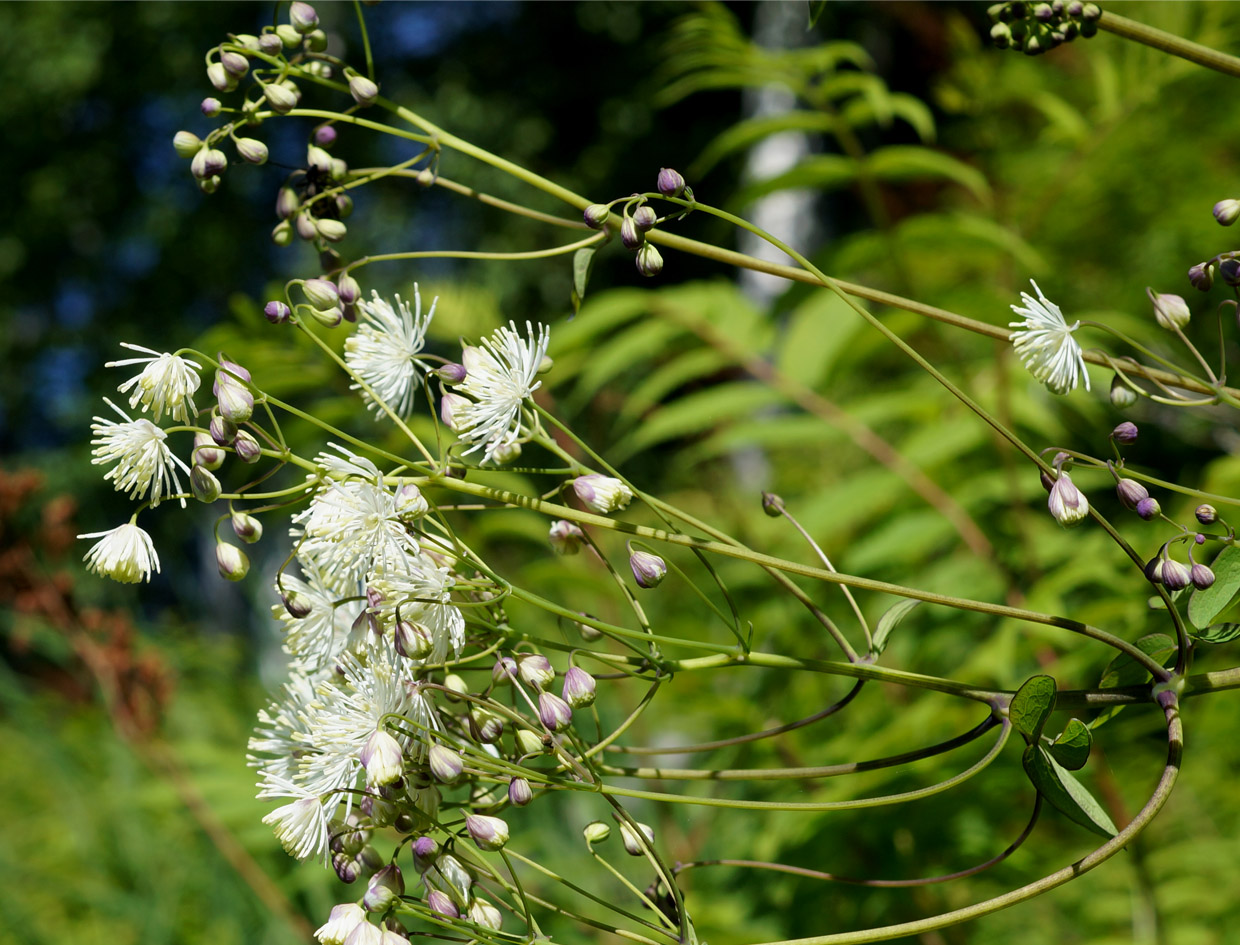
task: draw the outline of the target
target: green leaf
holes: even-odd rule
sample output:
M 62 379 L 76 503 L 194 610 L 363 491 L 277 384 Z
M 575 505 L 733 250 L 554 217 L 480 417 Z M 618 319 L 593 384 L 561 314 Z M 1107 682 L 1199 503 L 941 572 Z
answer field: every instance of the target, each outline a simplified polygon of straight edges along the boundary
M 838 126 L 838 119 L 831 115 L 818 112 L 794 111 L 778 115 L 758 117 L 742 121 L 728 128 L 708 143 L 701 153 L 686 170 L 690 180 L 699 181 L 722 160 L 735 152 L 751 147 L 759 141 L 774 134 L 787 131 L 831 132 Z
M 1090 729 L 1074 717 L 1068 723 L 1064 730 L 1055 740 L 1048 750 L 1051 756 L 1066 769 L 1077 770 L 1083 767 L 1087 761 L 1092 744 L 1092 735 Z
M 1051 676 L 1039 675 L 1030 678 L 1018 689 L 1011 701 L 1008 712 L 1009 718 L 1016 730 L 1030 740 L 1038 739 L 1045 724 L 1053 710 L 1056 698 L 1056 682 Z
M 737 205 L 743 205 L 777 191 L 794 188 L 808 188 L 825 192 L 851 184 L 857 174 L 857 161 L 844 155 L 824 154 L 808 158 L 788 171 L 770 178 L 756 182 L 741 190 L 731 202 Z
M 1240 637 L 1240 623 L 1224 623 L 1213 625 L 1202 630 L 1189 631 L 1189 636 L 1200 642 L 1210 644 L 1220 644 L 1231 641 Z
M 1211 587 L 1194 592 L 1189 602 L 1188 613 L 1189 619 L 1193 625 L 1199 629 L 1207 628 L 1218 615 L 1228 608 L 1240 590 L 1240 547 L 1232 544 L 1217 555 L 1211 567 L 1215 575 L 1215 580 Z
M 578 250 L 574 253 L 572 265 L 573 271 L 573 285 L 570 297 L 574 316 L 578 313 L 581 304 L 584 299 L 588 282 L 592 268 L 594 257 L 598 247 L 586 247 Z
M 1147 682 L 1151 678 L 1148 670 L 1127 655 L 1120 653 L 1105 668 L 1099 683 L 1100 688 L 1119 687 L 1137 685 Z M 1145 636 L 1136 641 L 1136 647 L 1158 662 L 1164 663 L 1177 652 L 1177 645 L 1173 638 L 1165 634 L 1158 633 Z M 1090 724 L 1090 729 L 1096 729 L 1112 718 L 1127 706 L 1115 705 L 1105 709 Z
M 1023 765 L 1031 781 L 1043 797 L 1063 814 L 1088 829 L 1103 836 L 1114 837 L 1118 831 L 1105 811 L 1092 795 L 1067 769 L 1062 766 L 1040 745 L 1028 746 L 1023 757 Z
M 983 174 L 975 168 L 945 153 L 914 145 L 892 145 L 875 150 L 865 160 L 866 170 L 877 178 L 888 181 L 903 181 L 939 177 L 953 181 L 968 190 L 982 203 L 989 206 L 992 200 L 991 187 Z
M 878 621 L 873 634 L 873 645 L 872 649 L 875 654 L 880 654 L 884 649 L 890 634 L 921 601 L 913 599 L 904 599 L 899 601 L 886 611 Z
M 826 9 L 828 0 L 812 0 L 809 4 L 809 16 L 807 29 L 812 29 L 816 24 L 821 15 Z

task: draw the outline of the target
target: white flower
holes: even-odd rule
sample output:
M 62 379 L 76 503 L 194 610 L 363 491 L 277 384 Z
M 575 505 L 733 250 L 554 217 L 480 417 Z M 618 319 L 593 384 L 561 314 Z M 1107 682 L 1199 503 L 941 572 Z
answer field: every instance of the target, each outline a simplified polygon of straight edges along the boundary
M 85 555 L 89 570 L 122 583 L 135 583 L 148 580 L 152 571 L 159 572 L 160 566 L 158 557 L 149 534 L 131 521 L 109 531 L 79 535 L 78 539 L 101 538 Z
M 187 475 L 191 472 L 181 459 L 172 454 L 165 442 L 166 434 L 147 419 L 133 420 L 120 408 L 105 398 L 105 402 L 126 420 L 122 423 L 95 416 L 91 429 L 97 438 L 92 440 L 94 458 L 92 464 L 116 463 L 103 478 L 113 480 L 116 490 L 126 492 L 130 498 L 143 499 L 149 488 L 151 495 L 150 504 L 155 507 L 164 495 L 182 492 L 176 473 L 178 465 Z
M 421 624 L 430 633 L 431 650 L 425 661 L 431 664 L 444 663 L 450 650 L 454 658 L 458 656 L 464 643 L 464 620 L 460 610 L 449 602 L 450 591 L 455 582 L 449 568 L 437 566 L 427 554 L 407 555 L 402 567 L 380 572 L 371 582 L 371 588 L 381 595 L 381 601 L 371 609 L 384 632 L 392 628 L 398 619 Z
M 605 514 L 626 509 L 635 495 L 625 483 L 618 479 L 597 474 L 590 474 L 578 477 L 572 481 L 574 490 L 579 499 L 592 511 Z
M 291 783 L 272 778 L 269 785 L 260 793 L 259 798 L 282 797 L 294 798 L 291 802 L 272 811 L 263 817 L 263 823 L 274 826 L 276 835 L 288 853 L 302 860 L 326 852 L 329 838 L 329 814 L 334 812 L 339 802 L 338 798 L 331 798 L 326 805 L 318 796 Z
M 1080 325 L 1080 321 L 1068 326 L 1059 307 L 1047 299 L 1034 281 L 1030 281 L 1038 295 L 1037 300 L 1024 292 L 1020 293 L 1025 307 L 1011 306 L 1013 312 L 1024 317 L 1023 321 L 1009 323 L 1009 327 L 1021 329 L 1008 336 L 1026 368 L 1055 394 L 1067 394 L 1075 388 L 1082 376 L 1086 390 L 1090 390 L 1090 382 L 1081 349 L 1072 334 Z
M 340 600 L 338 594 L 330 589 L 318 571 L 303 565 L 306 580 L 287 573 L 279 579 L 284 594 L 295 594 L 298 604 L 310 608 L 306 617 L 294 618 L 283 605 L 273 606 L 273 613 L 282 623 L 285 634 L 284 648 L 293 658 L 293 669 L 312 675 L 318 674 L 331 666 L 334 661 L 348 646 L 353 621 L 363 609 L 364 603 L 358 600 Z
M 521 431 L 521 409 L 524 402 L 541 385 L 535 379 L 549 343 L 549 331 L 541 324 L 537 332 L 527 321 L 528 340 L 521 338 L 513 322 L 500 328 L 479 347 L 467 346 L 461 359 L 468 372 L 458 389 L 473 398 L 473 402 L 455 405 L 451 414 L 460 438 L 471 445 L 465 454 L 484 448 L 484 460 L 491 460 L 498 450 L 516 441 Z
M 358 925 L 366 920 L 366 915 L 363 909 L 355 902 L 333 906 L 328 921 L 313 934 L 324 945 L 343 945 L 350 932 Z
M 1089 503 L 1084 494 L 1080 492 L 1066 472 L 1059 472 L 1058 477 L 1052 485 L 1048 499 L 1048 509 L 1059 524 L 1068 527 L 1078 524 L 1089 515 Z
M 417 357 L 423 348 L 426 329 L 433 315 L 438 299 L 434 300 L 424 317 L 421 312 L 420 294 L 415 283 L 414 307 L 412 313 L 408 304 L 395 295 L 398 311 L 374 292 L 372 302 L 360 301 L 358 306 L 363 318 L 356 332 L 345 341 L 345 362 L 374 393 L 375 399 L 358 382 L 351 385 L 352 389 L 360 390 L 369 407 L 380 411 L 380 401 L 401 417 L 407 417 L 412 411 L 420 374 L 426 370 Z
M 150 409 L 157 423 L 165 411 L 175 420 L 188 424 L 191 414 L 197 414 L 192 397 L 200 383 L 200 365 L 169 353 L 162 353 L 140 346 L 122 342 L 121 346 L 135 351 L 144 352 L 150 356 L 107 362 L 105 367 L 120 367 L 138 364 L 146 365 L 141 372 L 119 386 L 117 391 L 124 393 L 134 388 L 129 400 L 131 409 L 141 403 L 144 411 Z

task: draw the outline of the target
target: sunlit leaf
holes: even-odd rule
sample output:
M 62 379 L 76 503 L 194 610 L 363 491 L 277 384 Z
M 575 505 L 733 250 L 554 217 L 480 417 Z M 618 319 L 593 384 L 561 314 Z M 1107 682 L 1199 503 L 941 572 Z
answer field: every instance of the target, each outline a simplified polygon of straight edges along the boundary
M 1233 544 L 1226 547 L 1216 557 L 1211 565 L 1216 579 L 1208 589 L 1194 591 L 1189 603 L 1188 614 L 1190 622 L 1199 629 L 1208 627 L 1218 615 L 1228 608 L 1240 590 L 1240 548 Z
M 1088 759 L 1092 744 L 1092 733 L 1084 723 L 1074 718 L 1069 720 L 1063 731 L 1048 749 L 1050 755 L 1064 767 L 1070 770 L 1077 770 L 1083 767 Z
M 913 599 L 904 599 L 895 604 L 885 612 L 879 620 L 873 632 L 873 652 L 879 654 L 884 650 L 891 633 L 903 620 L 921 601 Z
M 1023 765 L 1030 779 L 1041 795 L 1058 810 L 1074 821 L 1092 831 L 1106 837 L 1116 836 L 1118 831 L 1107 813 L 1087 789 L 1065 768 L 1054 759 L 1043 746 L 1035 744 L 1028 747 L 1023 755 Z
M 1044 675 L 1037 675 L 1025 681 L 1014 695 L 1009 706 L 1008 715 L 1014 728 L 1028 739 L 1035 740 L 1040 736 L 1041 732 L 1055 705 L 1057 687 L 1054 678 Z

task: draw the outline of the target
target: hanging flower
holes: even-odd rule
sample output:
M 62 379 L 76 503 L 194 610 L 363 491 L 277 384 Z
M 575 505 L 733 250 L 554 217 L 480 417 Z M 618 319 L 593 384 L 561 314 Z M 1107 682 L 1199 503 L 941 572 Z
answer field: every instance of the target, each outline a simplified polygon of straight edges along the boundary
M 540 325 L 538 331 L 527 321 L 528 341 L 518 334 L 515 323 L 500 328 L 480 346 L 469 346 L 464 349 L 462 361 L 468 373 L 457 389 L 472 398 L 471 402 L 454 406 L 452 415 L 458 435 L 470 445 L 465 454 L 483 449 L 486 462 L 492 460 L 496 453 L 517 440 L 521 432 L 521 409 L 524 403 L 540 385 L 535 379 L 549 343 L 549 331 Z
M 91 547 L 84 559 L 90 571 L 123 583 L 137 583 L 148 580 L 152 571 L 159 572 L 160 566 L 158 557 L 149 534 L 132 521 L 108 531 L 78 535 L 78 539 L 97 538 L 102 539 Z
M 412 412 L 420 375 L 426 370 L 417 358 L 424 345 L 425 332 L 434 313 L 438 298 L 433 301 L 428 312 L 422 316 L 419 290 L 415 283 L 413 309 L 396 294 L 396 308 L 374 292 L 371 301 L 362 301 L 357 304 L 363 320 L 355 333 L 345 341 L 345 360 L 348 365 L 373 393 L 374 397 L 356 382 L 351 389 L 360 390 L 369 407 L 381 412 L 381 402 L 403 418 Z
M 162 353 L 137 345 L 122 342 L 120 346 L 134 351 L 143 352 L 149 356 L 106 362 L 105 367 L 121 367 L 139 364 L 145 365 L 142 371 L 119 386 L 117 391 L 124 393 L 131 391 L 129 404 L 132 409 L 141 403 L 144 411 L 150 410 L 156 423 L 166 411 L 173 419 L 187 424 L 192 414 L 197 414 L 192 397 L 200 383 L 200 365 L 170 353 Z
M 1023 321 L 1009 323 L 1010 327 L 1021 329 L 1012 333 L 1009 338 L 1025 366 L 1035 378 L 1056 394 L 1067 394 L 1075 388 L 1082 377 L 1086 391 L 1091 387 L 1081 348 L 1072 335 L 1081 323 L 1067 324 L 1059 307 L 1047 299 L 1034 281 L 1030 280 L 1039 298 L 1035 299 L 1027 293 L 1020 294 L 1026 307 L 1011 306 L 1013 312 L 1024 317 Z
M 97 438 L 92 440 L 94 458 L 92 464 L 116 463 L 103 478 L 113 481 L 115 488 L 126 493 L 132 499 L 142 499 L 150 489 L 150 504 L 155 507 L 164 496 L 182 491 L 175 472 L 178 466 L 188 475 L 190 471 L 183 461 L 172 453 L 165 442 L 166 433 L 147 419 L 132 420 L 123 410 L 105 398 L 105 402 L 126 421 L 121 423 L 96 416 L 91 428 Z

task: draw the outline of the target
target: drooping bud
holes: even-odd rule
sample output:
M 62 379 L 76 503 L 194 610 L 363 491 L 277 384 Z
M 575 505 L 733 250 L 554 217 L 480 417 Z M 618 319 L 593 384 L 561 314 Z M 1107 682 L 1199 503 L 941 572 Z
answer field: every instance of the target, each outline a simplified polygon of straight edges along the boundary
M 343 319 L 344 313 L 341 307 L 337 306 L 324 310 L 320 310 L 311 308 L 311 315 L 315 322 L 326 328 L 331 329 L 337 327 Z
M 206 504 L 210 504 L 218 499 L 222 491 L 220 483 L 213 473 L 201 465 L 196 465 L 192 468 L 190 477 L 191 491 L 197 500 Z
M 365 911 L 356 903 L 350 903 L 337 905 L 332 908 L 327 922 L 315 931 L 314 935 L 322 945 L 343 945 L 351 932 L 361 923 L 366 922 Z
M 247 543 L 255 543 L 261 539 L 263 530 L 261 522 L 253 516 L 245 512 L 235 511 L 230 515 L 230 522 L 234 532 L 238 538 Z
M 467 376 L 467 369 L 463 364 L 457 363 L 447 363 L 433 373 L 444 382 L 450 384 L 459 384 L 464 381 Z
M 510 657 L 506 656 L 501 656 L 493 666 L 492 673 L 492 680 L 495 685 L 503 685 L 509 683 L 517 675 L 518 669 L 516 661 Z
M 1189 568 L 1181 562 L 1169 557 L 1163 560 L 1161 571 L 1161 583 L 1170 591 L 1177 591 L 1186 588 L 1191 582 L 1191 573 Z
M 354 304 L 361 298 L 361 290 L 360 285 L 354 277 L 346 273 L 337 279 L 337 286 L 338 296 L 341 302 L 345 304 Z
M 607 221 L 610 212 L 607 205 L 599 204 L 592 204 L 587 207 L 583 213 L 583 217 L 586 224 L 593 229 L 602 229 Z
M 551 747 L 548 743 L 550 739 L 540 735 L 528 729 L 518 729 L 514 736 L 518 750 L 523 756 L 543 754 L 548 751 Z
M 463 760 L 459 752 L 435 743 L 429 750 L 429 768 L 436 779 L 446 784 L 454 783 L 460 778 L 463 771 Z
M 216 546 L 217 567 L 221 576 L 230 581 L 239 581 L 245 578 L 248 573 L 250 565 L 249 559 L 241 549 L 229 543 L 219 542 Z
M 279 222 L 272 230 L 271 235 L 272 242 L 276 245 L 284 247 L 291 245 L 294 237 L 294 230 L 288 220 Z
M 1195 516 L 1199 523 L 1206 525 L 1214 524 L 1218 518 L 1217 511 L 1214 506 L 1207 504 L 1202 504 L 1197 507 L 1195 511 Z
M 456 702 L 460 701 L 460 697 L 470 693 L 469 687 L 463 677 L 455 673 L 450 673 L 445 676 L 443 684 L 445 691 L 445 696 L 449 701 Z
M 291 310 L 287 304 L 278 300 L 272 300 L 267 303 L 264 308 L 264 315 L 269 322 L 274 325 L 278 325 L 287 323 L 291 316 Z
M 638 586 L 647 589 L 656 587 L 663 581 L 667 573 L 667 567 L 665 561 L 657 555 L 639 550 L 632 553 L 629 561 L 631 570 Z
M 567 704 L 574 709 L 588 707 L 594 703 L 596 695 L 596 681 L 590 674 L 576 666 L 570 666 L 565 674 L 562 690 L 562 697 Z
M 294 0 L 289 9 L 289 24 L 301 34 L 309 33 L 318 27 L 319 19 L 315 10 L 311 5 L 300 0 Z
M 348 78 L 348 84 L 350 93 L 357 103 L 362 106 L 368 106 L 373 103 L 379 93 L 379 89 L 376 83 L 367 77 L 359 75 L 354 75 Z
M 307 49 L 311 52 L 324 52 L 328 45 L 328 38 L 326 32 L 321 29 L 315 29 L 305 35 L 304 41 Z M 331 78 L 331 67 L 324 62 L 314 61 L 306 65 L 307 71 L 325 78 Z
M 423 873 L 434 865 L 439 855 L 439 846 L 433 838 L 428 836 L 422 836 L 415 841 L 412 849 L 415 867 L 419 873 Z
M 1153 304 L 1155 317 L 1159 326 L 1167 330 L 1183 329 L 1188 323 L 1191 317 L 1191 313 L 1184 299 L 1178 295 L 1155 293 L 1152 288 L 1147 287 L 1147 295 Z
M 1152 497 L 1148 497 L 1139 501 L 1136 506 L 1135 510 L 1139 517 L 1146 521 L 1149 521 L 1158 517 L 1161 513 L 1160 505 L 1156 499 Z
M 532 799 L 532 790 L 528 780 L 522 777 L 515 777 L 510 780 L 507 792 L 509 801 L 513 806 L 520 807 L 528 805 Z
M 470 712 L 470 727 L 472 733 L 477 740 L 483 743 L 493 743 L 501 737 L 504 729 L 504 719 L 496 714 L 481 708 L 476 708 Z
M 644 243 L 644 235 L 637 227 L 632 217 L 625 216 L 622 221 L 620 232 L 621 241 L 626 248 L 631 249 L 636 249 Z
M 191 463 L 212 471 L 219 469 L 225 458 L 224 452 L 217 446 L 209 433 L 195 433 Z
M 1115 427 L 1111 434 L 1111 438 L 1116 442 L 1125 445 L 1131 444 L 1137 440 L 1139 431 L 1136 425 L 1129 421 L 1124 421 Z
M 1214 572 L 1207 566 L 1203 564 L 1198 563 L 1193 565 L 1190 571 L 1190 579 L 1193 586 L 1199 590 L 1203 590 L 1212 586 L 1215 580 Z
M 218 190 L 222 179 L 217 175 L 204 180 L 198 180 L 197 184 L 201 192 L 208 195 L 213 194 Z
M 336 128 L 331 125 L 321 125 L 314 130 L 312 137 L 314 144 L 324 148 L 329 148 L 336 142 L 338 135 Z
M 282 114 L 287 113 L 296 107 L 298 100 L 296 93 L 282 84 L 272 83 L 263 86 L 263 92 L 267 102 L 275 112 Z
M 647 848 L 654 844 L 654 830 L 646 824 L 637 823 L 636 826 L 642 837 L 626 822 L 621 821 L 620 826 L 621 838 L 626 852 L 634 856 L 642 856 Z
M 319 278 L 306 279 L 302 284 L 302 288 L 308 302 L 317 310 L 323 311 L 331 309 L 339 305 L 340 299 L 336 286 L 328 280 Z
M 208 80 L 218 91 L 225 92 L 233 91 L 237 86 L 237 78 L 228 72 L 219 61 L 210 63 L 206 70 Z
M 215 415 L 211 420 L 209 427 L 210 436 L 215 443 L 220 446 L 231 446 L 238 431 L 235 424 L 221 416 Z
M 1225 199 L 1215 204 L 1212 211 L 1217 222 L 1223 226 L 1229 226 L 1236 222 L 1240 217 L 1240 200 L 1232 199 Z
M 610 825 L 604 822 L 599 821 L 595 821 L 588 824 L 583 830 L 583 836 L 586 842 L 591 845 L 603 842 L 609 838 L 611 831 Z
M 384 729 L 377 729 L 368 738 L 358 756 L 367 773 L 367 782 L 374 786 L 382 786 L 390 784 L 402 778 L 404 767 L 403 751 L 398 741 Z
M 221 356 L 219 369 L 215 373 L 213 392 L 217 398 L 220 414 L 224 419 L 236 424 L 246 421 L 252 416 L 255 398 L 240 378 L 250 381 L 249 372 L 232 362 L 225 360 Z
M 1219 262 L 1218 269 L 1218 274 L 1224 283 L 1230 287 L 1235 287 L 1240 286 L 1240 258 L 1233 256 L 1229 256 Z
M 557 520 L 552 523 L 549 533 L 549 540 L 554 551 L 561 555 L 574 555 L 578 553 L 584 541 L 584 534 L 576 524 L 563 520 Z
M 397 622 L 394 632 L 394 643 L 396 651 L 403 657 L 413 660 L 422 660 L 429 656 L 433 648 L 432 642 L 425 628 L 420 624 L 405 620 Z
M 476 924 L 494 931 L 499 931 L 502 925 L 502 915 L 499 909 L 486 900 L 476 897 L 469 907 L 468 918 Z
M 561 730 L 571 724 L 572 714 L 572 708 L 562 699 L 549 692 L 541 692 L 538 698 L 538 712 L 540 720 L 546 728 L 553 732 Z
M 182 130 L 174 134 L 173 147 L 179 157 L 186 159 L 192 159 L 204 146 L 204 142 L 196 135 L 191 132 Z
M 1061 472 L 1052 487 L 1048 500 L 1048 507 L 1054 519 L 1066 528 L 1079 524 L 1088 514 L 1089 506 L 1087 499 L 1076 487 L 1067 473 Z
M 603 635 L 602 631 L 582 621 L 577 621 L 577 627 L 578 631 L 583 640 L 587 642 L 592 642 L 601 638 Z M 592 619 L 590 614 L 580 613 L 580 616 Z
M 555 672 L 549 660 L 540 654 L 524 654 L 518 658 L 517 663 L 519 677 L 527 684 L 542 689 L 555 679 Z
M 1112 380 L 1109 395 L 1111 403 L 1115 406 L 1121 408 L 1129 407 L 1136 403 L 1138 395 L 1117 373 Z
M 243 77 L 248 71 L 249 67 L 249 63 L 246 57 L 240 53 L 228 50 L 224 50 L 220 52 L 219 61 L 227 72 L 235 78 Z
M 278 35 L 272 32 L 266 32 L 259 36 L 257 45 L 259 50 L 269 56 L 277 56 L 282 52 L 283 44 Z
M 633 493 L 625 483 L 614 478 L 596 474 L 591 474 L 573 479 L 573 488 L 578 498 L 592 511 L 605 514 L 625 509 L 633 499 Z
M 306 597 L 295 592 L 295 591 L 281 593 L 281 598 L 285 609 L 292 618 L 299 619 L 304 618 L 310 614 L 313 608 Z
M 1209 291 L 1213 284 L 1215 268 L 1213 264 L 1208 262 L 1203 262 L 1192 266 L 1188 272 L 1188 278 L 1193 287 L 1203 292 Z
M 1135 510 L 1140 502 L 1149 498 L 1148 490 L 1140 483 L 1124 477 L 1117 482 L 1116 491 L 1121 503 L 1130 510 Z
M 466 827 L 471 837 L 480 849 L 491 851 L 501 849 L 507 842 L 509 838 L 509 829 L 507 823 L 500 818 L 486 815 L 466 814 Z
M 652 207 L 643 204 L 634 210 L 632 216 L 632 220 L 638 231 L 643 233 L 649 230 L 655 226 L 657 222 L 657 214 Z
M 318 235 L 329 242 L 341 242 L 347 235 L 347 226 L 342 221 L 326 218 L 320 218 L 315 220 L 316 231 Z
M 222 173 L 227 168 L 227 158 L 223 152 L 214 148 L 201 148 L 193 157 L 191 164 L 191 174 L 199 180 L 207 180 Z
M 261 458 L 261 447 L 256 438 L 245 430 L 241 430 L 237 434 L 234 441 L 234 449 L 238 458 L 246 464 L 253 464 Z
M 212 97 L 208 97 L 203 99 L 200 105 L 200 111 L 206 117 L 212 118 L 218 116 L 222 109 L 222 104 L 219 99 Z
M 432 912 L 451 919 L 457 919 L 461 916 L 459 909 L 447 894 L 437 889 L 432 889 L 428 894 L 426 899 L 427 905 Z
M 362 905 L 368 912 L 384 912 L 399 899 L 406 889 L 399 867 L 394 863 L 390 863 L 376 873 L 370 880 L 367 891 L 362 900 Z
M 661 168 L 657 180 L 657 188 L 664 197 L 679 197 L 684 190 L 686 185 L 685 178 L 672 168 Z
M 640 274 L 647 277 L 653 277 L 662 271 L 663 265 L 662 256 L 654 245 L 648 242 L 642 245 L 636 255 L 635 264 Z
M 266 163 L 268 159 L 268 148 L 266 144 L 256 139 L 245 137 L 236 140 L 235 145 L 239 155 L 249 163 L 259 165 Z

